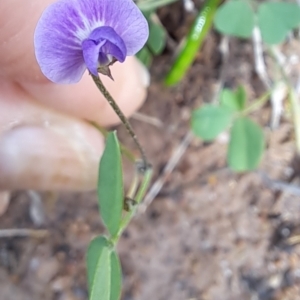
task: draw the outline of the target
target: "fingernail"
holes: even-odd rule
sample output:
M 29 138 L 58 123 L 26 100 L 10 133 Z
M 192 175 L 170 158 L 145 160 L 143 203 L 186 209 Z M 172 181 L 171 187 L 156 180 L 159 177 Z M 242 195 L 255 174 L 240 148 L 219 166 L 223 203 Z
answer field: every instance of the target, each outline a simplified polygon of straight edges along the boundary
M 50 190 L 84 190 L 95 189 L 96 185 L 99 159 L 103 149 L 99 149 L 95 150 L 91 143 L 86 142 L 85 138 L 80 135 L 72 135 L 68 136 L 46 128 L 30 126 L 19 127 L 5 133 L 0 140 L 0 189 L 27 189 Z

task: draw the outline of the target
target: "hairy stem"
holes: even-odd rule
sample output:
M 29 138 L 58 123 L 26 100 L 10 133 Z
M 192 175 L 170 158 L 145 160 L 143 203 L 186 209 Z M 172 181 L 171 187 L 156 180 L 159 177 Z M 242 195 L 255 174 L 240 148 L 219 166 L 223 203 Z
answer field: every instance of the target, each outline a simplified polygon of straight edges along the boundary
M 148 161 L 143 148 L 142 147 L 133 129 L 128 120 L 119 107 L 113 98 L 105 87 L 99 76 L 96 76 L 92 74 L 91 75 L 97 87 L 106 99 L 120 119 L 121 121 L 124 125 L 129 134 L 133 139 L 141 155 L 143 162 L 143 171 L 147 170 L 149 166 Z
M 124 145 L 121 143 L 120 142 L 120 147 L 121 153 L 125 155 L 131 162 L 136 162 L 136 158 L 134 154 Z M 108 134 L 108 131 L 95 122 L 88 122 L 93 126 L 106 138 Z
M 271 94 L 271 91 L 267 91 L 269 92 L 264 93 L 261 97 L 255 100 L 254 103 L 245 109 L 243 110 L 242 115 L 247 115 L 259 109 L 268 101 Z

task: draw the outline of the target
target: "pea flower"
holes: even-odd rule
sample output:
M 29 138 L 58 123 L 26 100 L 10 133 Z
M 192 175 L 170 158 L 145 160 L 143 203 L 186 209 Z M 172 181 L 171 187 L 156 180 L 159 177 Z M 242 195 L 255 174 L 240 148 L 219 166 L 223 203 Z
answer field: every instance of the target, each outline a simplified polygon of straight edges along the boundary
M 50 80 L 56 83 L 68 84 L 78 82 L 81 78 L 84 72 L 88 69 L 90 73 L 97 76 L 99 71 L 106 75 L 110 75 L 109 66 L 116 61 L 123 62 L 127 56 L 135 55 L 143 46 L 146 42 L 149 34 L 148 23 L 138 8 L 132 0 L 59 0 L 48 7 L 43 13 L 37 25 L 34 36 L 34 42 L 36 58 L 39 65 L 44 75 Z

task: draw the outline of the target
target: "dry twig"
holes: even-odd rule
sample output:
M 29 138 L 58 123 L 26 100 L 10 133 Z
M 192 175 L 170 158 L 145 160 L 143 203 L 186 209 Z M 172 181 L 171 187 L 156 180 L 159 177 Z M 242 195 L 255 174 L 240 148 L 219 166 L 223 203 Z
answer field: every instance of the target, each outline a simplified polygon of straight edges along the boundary
M 41 238 L 43 238 L 47 236 L 48 235 L 48 231 L 46 230 L 42 230 L 24 229 L 1 229 L 0 232 L 0 238 L 4 238 L 21 237 Z
M 145 198 L 143 202 L 140 206 L 139 208 L 139 212 L 144 213 L 148 207 L 149 206 L 160 191 L 168 178 L 175 168 L 186 151 L 192 140 L 193 136 L 192 132 L 189 131 L 185 136 L 181 143 L 178 146 L 169 160 L 163 171 L 162 175 L 158 178 L 149 191 L 145 197 Z
M 266 67 L 265 62 L 263 56 L 263 52 L 262 39 L 260 31 L 261 30 L 257 27 L 253 28 L 252 37 L 254 52 L 255 70 L 260 79 L 263 83 L 266 89 L 271 89 L 271 81 L 269 77 L 268 76 Z
M 156 127 L 161 128 L 163 127 L 163 122 L 157 118 L 153 117 L 137 112 L 132 115 L 132 117 L 133 119 L 147 123 Z
M 272 190 L 280 191 L 291 194 L 296 196 L 300 196 L 300 187 L 296 185 L 287 183 L 282 181 L 274 180 L 270 178 L 269 177 L 265 172 L 258 172 L 258 173 L 262 179 L 263 183 L 269 188 Z

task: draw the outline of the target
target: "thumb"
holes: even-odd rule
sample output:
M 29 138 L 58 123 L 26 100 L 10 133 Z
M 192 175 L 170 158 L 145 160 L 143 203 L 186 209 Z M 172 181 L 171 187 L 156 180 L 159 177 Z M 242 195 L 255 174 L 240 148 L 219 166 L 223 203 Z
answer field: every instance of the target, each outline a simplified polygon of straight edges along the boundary
M 8 85 L 0 82 L 1 91 L 0 104 L 0 190 L 25 189 L 52 190 L 86 190 L 95 189 L 97 180 L 99 160 L 104 148 L 104 139 L 93 127 L 81 120 L 58 113 L 29 100 L 15 93 L 13 95 L 8 92 L 12 88 Z

